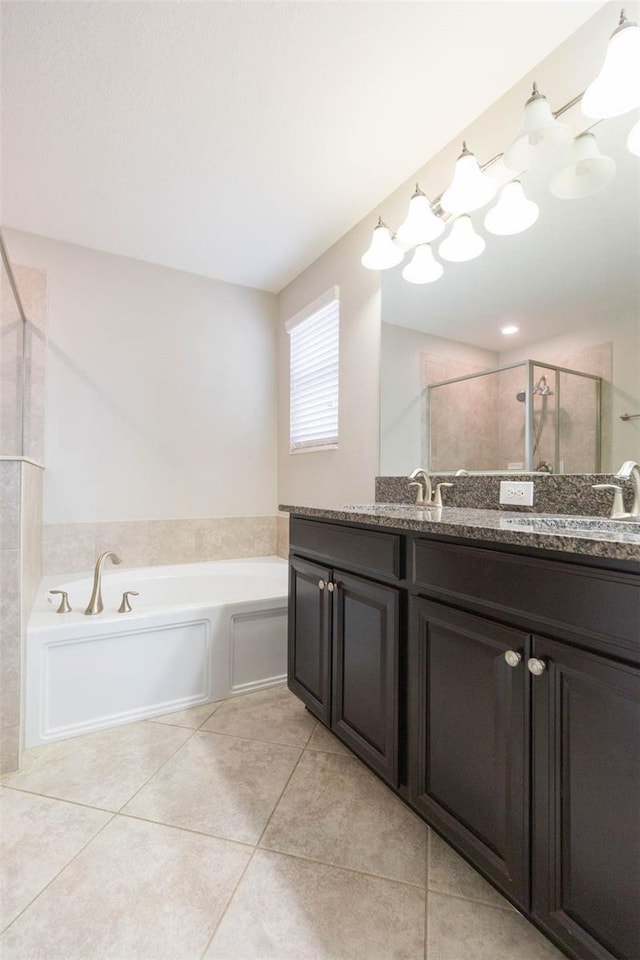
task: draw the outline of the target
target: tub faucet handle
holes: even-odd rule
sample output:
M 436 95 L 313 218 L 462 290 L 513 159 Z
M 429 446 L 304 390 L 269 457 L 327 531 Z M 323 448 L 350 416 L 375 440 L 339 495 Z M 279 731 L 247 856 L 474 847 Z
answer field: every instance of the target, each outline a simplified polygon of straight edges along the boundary
M 119 609 L 118 607 L 118 612 L 121 613 L 131 612 L 132 608 L 128 599 L 130 595 L 131 596 L 138 596 L 140 592 L 136 591 L 124 591 L 122 599 Z
M 68 592 L 61 590 L 51 590 L 48 592 L 52 595 L 61 595 L 61 599 L 58 607 L 56 612 L 60 614 L 63 613 L 67 613 L 73 611 L 68 601 Z

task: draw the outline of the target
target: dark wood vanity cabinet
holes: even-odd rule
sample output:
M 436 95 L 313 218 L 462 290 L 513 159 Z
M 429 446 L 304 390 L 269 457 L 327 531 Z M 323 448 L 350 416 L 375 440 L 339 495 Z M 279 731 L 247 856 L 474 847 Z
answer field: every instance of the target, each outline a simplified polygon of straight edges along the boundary
M 547 639 L 533 637 L 533 655 L 545 668 L 543 674 L 532 678 L 533 890 L 532 913 L 579 958 L 640 958 L 640 669 Z
M 640 960 L 640 571 L 579 562 L 452 542 L 401 531 L 385 533 L 352 525 L 291 519 L 290 687 L 327 726 L 389 783 L 404 800 L 487 877 L 574 960 Z M 318 581 L 328 578 L 333 589 L 318 590 Z
M 336 568 L 329 568 L 292 556 L 290 566 L 289 628 L 289 687 L 305 703 L 307 707 L 373 769 L 391 785 L 396 786 L 398 781 L 398 663 L 400 592 L 396 587 L 373 581 Z
M 409 796 L 413 806 L 522 906 L 527 906 L 529 891 L 528 823 L 529 815 L 529 719 L 525 704 L 525 689 L 528 684 L 524 664 L 529 648 L 528 634 L 435 602 L 412 597 L 410 601 L 408 735 Z M 517 665 L 511 668 L 503 656 L 509 651 Z

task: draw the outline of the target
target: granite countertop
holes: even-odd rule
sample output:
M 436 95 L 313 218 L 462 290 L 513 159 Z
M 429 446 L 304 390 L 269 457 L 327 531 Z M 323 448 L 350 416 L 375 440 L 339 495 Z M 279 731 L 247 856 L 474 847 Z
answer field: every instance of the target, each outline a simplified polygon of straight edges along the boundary
M 434 534 L 569 553 L 631 561 L 640 561 L 640 522 L 612 521 L 602 518 L 529 513 L 525 514 L 497 510 L 456 507 L 429 508 L 393 503 L 371 503 L 345 506 L 339 509 L 281 505 L 279 509 L 284 512 L 313 518 L 365 524 L 387 528 L 396 528 Z

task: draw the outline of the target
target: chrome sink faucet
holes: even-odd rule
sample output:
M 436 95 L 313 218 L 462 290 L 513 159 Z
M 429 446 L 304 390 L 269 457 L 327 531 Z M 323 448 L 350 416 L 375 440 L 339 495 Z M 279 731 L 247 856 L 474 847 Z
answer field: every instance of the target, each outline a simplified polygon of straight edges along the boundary
M 415 504 L 422 505 L 430 503 L 432 498 L 432 488 L 430 476 L 427 471 L 422 468 L 417 468 L 411 472 L 408 478 L 409 482 L 409 487 L 417 487 Z
M 114 552 L 108 551 L 99 556 L 95 565 L 92 594 L 88 605 L 84 612 L 87 615 L 94 615 L 99 613 L 104 609 L 102 600 L 101 589 L 101 584 L 102 568 L 106 560 L 111 557 L 113 564 L 119 565 L 122 561 Z
M 617 478 L 624 479 L 631 478 L 634 486 L 634 498 L 630 513 L 627 516 L 635 518 L 640 516 L 640 465 L 634 461 L 630 460 L 623 463 L 616 475 Z

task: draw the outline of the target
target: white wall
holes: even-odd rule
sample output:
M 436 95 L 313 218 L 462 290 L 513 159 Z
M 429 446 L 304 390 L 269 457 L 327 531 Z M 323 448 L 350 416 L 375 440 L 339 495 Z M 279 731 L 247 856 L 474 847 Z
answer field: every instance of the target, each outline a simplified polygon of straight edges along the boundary
M 276 435 L 275 296 L 265 293 L 11 230 L 4 231 L 12 261 L 46 269 L 49 295 L 46 402 L 44 519 L 46 523 L 267 515 L 276 512 Z
M 378 275 L 362 268 L 354 271 L 353 264 L 368 243 L 368 224 L 353 229 L 284 290 L 279 297 L 278 351 L 279 499 L 281 503 L 320 506 L 338 506 L 348 502 L 372 500 L 374 495 L 374 479 L 378 471 L 380 316 L 380 288 Z M 340 376 L 338 449 L 312 453 L 289 454 L 289 345 L 284 322 L 334 285 L 340 286 Z
M 369 243 L 378 212 L 391 224 L 401 224 L 417 179 L 428 196 L 437 196 L 448 184 L 464 136 L 482 163 L 504 148 L 520 125 L 523 105 L 528 98 L 534 78 L 556 105 L 568 102 L 592 80 L 601 66 L 604 47 L 620 10 L 612 3 L 606 5 L 566 42 L 508 92 L 452 142 L 396 190 L 280 293 L 278 334 L 279 426 L 279 500 L 284 503 L 328 506 L 371 499 L 378 467 L 380 332 L 380 276 L 361 267 L 360 258 Z M 341 397 L 339 450 L 320 454 L 290 455 L 288 448 L 288 344 L 282 325 L 286 319 L 336 283 L 341 287 Z

